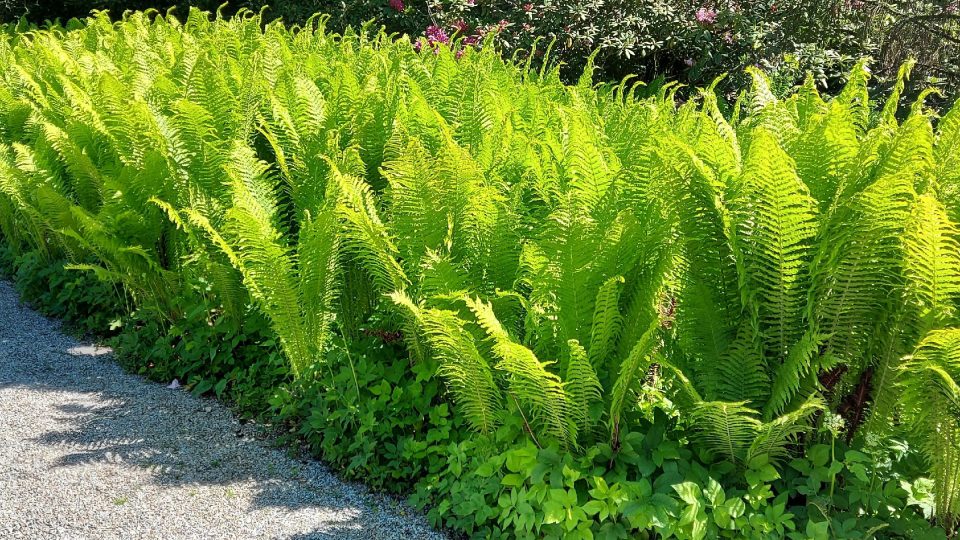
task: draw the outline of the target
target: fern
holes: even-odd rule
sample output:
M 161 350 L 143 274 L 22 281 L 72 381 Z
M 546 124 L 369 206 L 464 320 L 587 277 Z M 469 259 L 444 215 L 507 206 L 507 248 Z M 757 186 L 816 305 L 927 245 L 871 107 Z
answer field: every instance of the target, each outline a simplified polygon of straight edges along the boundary
M 492 351 L 499 360 L 496 367 L 507 374 L 509 391 L 512 397 L 522 405 L 529 405 L 536 418 L 544 424 L 545 431 L 564 444 L 576 445 L 576 427 L 569 419 L 569 401 L 561 379 L 547 369 L 552 362 L 541 362 L 531 350 L 514 341 L 501 325 L 493 311 L 491 305 L 475 299 L 468 299 L 467 304 L 491 342 Z
M 399 252 L 379 216 L 369 186 L 361 179 L 334 171 L 334 179 L 339 190 L 337 212 L 343 222 L 343 243 L 344 249 L 354 254 L 373 278 L 374 283 L 384 295 L 394 291 L 404 291 L 410 282 L 398 261 Z
M 590 335 L 589 357 L 592 364 L 597 365 L 608 357 L 613 352 L 613 348 L 619 336 L 623 322 L 619 305 L 620 291 L 625 279 L 621 276 L 616 276 L 607 280 L 599 289 L 594 305 L 594 312 Z
M 942 327 L 953 319 L 956 304 L 960 296 L 960 244 L 958 240 L 960 232 L 948 216 L 941 203 L 928 193 L 916 198 L 903 238 L 905 255 L 904 274 L 908 281 L 907 293 L 916 304 L 919 333 L 923 334 L 928 330 Z
M 473 428 L 482 433 L 490 433 L 500 423 L 503 412 L 501 392 L 495 383 L 490 366 L 481 355 L 471 334 L 466 330 L 464 321 L 458 318 L 453 311 L 430 309 L 424 310 L 414 304 L 410 298 L 401 292 L 390 294 L 394 302 L 406 310 L 422 330 L 432 350 L 436 352 L 440 361 L 439 373 L 454 392 L 456 401 L 460 409 Z
M 529 73 L 501 60 L 492 46 L 457 57 L 449 50 L 417 55 L 407 39 L 351 31 L 339 37 L 311 28 L 292 31 L 253 16 L 210 19 L 194 9 L 183 22 L 135 13 L 113 22 L 103 13 L 68 31 L 54 27 L 0 41 L 0 230 L 13 252 L 35 251 L 115 283 L 137 308 L 166 328 L 198 292 L 241 328 L 253 303 L 268 319 L 293 377 L 306 378 L 333 348 L 362 346 L 371 326 L 401 333 L 409 360 L 436 371 L 460 417 L 492 447 L 512 445 L 519 426 L 538 444 L 594 456 L 606 444 L 617 450 L 651 403 L 675 415 L 676 427 L 715 457 L 741 469 L 765 460 L 779 465 L 819 436 L 801 437 L 824 407 L 842 411 L 855 441 L 858 430 L 876 439 L 915 426 L 919 440 L 951 450 L 930 458 L 942 522 L 952 528 L 956 507 L 955 344 L 948 328 L 957 323 L 960 107 L 937 120 L 920 95 L 902 124 L 897 117 L 911 65 L 904 66 L 884 106 L 870 100 L 868 63 L 859 61 L 839 97 L 821 96 L 812 80 L 780 97 L 760 69 L 747 69 L 752 85 L 734 104 L 721 103 L 717 82 L 677 106 L 678 85 L 667 83 L 647 97 L 628 82 L 593 86 L 589 71 L 574 88 L 561 83 L 557 67 Z
M 564 378 L 564 387 L 568 396 L 570 415 L 574 420 L 580 433 L 588 432 L 593 426 L 595 413 L 599 411 L 595 406 L 602 405 L 602 387 L 585 350 L 575 339 L 568 342 L 569 357 Z
M 248 148 L 237 146 L 233 156 L 234 164 L 226 169 L 235 204 L 226 213 L 227 222 L 226 230 L 231 240 L 231 249 L 247 284 L 269 318 L 291 363 L 293 374 L 297 377 L 313 363 L 315 351 L 311 350 L 310 341 L 302 312 L 295 272 L 295 254 L 283 242 L 281 234 L 274 224 L 276 210 L 266 181 L 266 167 L 257 161 Z
M 958 436 L 957 413 L 960 402 L 960 387 L 957 383 L 960 367 L 960 332 L 956 328 L 931 332 L 924 337 L 913 354 L 901 367 L 903 382 L 903 402 L 912 427 L 920 438 L 931 467 L 931 475 L 934 481 L 935 505 L 935 514 L 939 522 L 949 530 L 955 526 L 960 504 L 960 460 L 960 440 Z
M 710 450 L 722 456 L 728 461 L 742 466 L 747 463 L 747 452 L 764 425 L 756 418 L 756 411 L 746 407 L 744 403 L 720 402 L 700 402 L 691 411 L 698 439 Z
M 745 262 L 747 295 L 751 295 L 763 330 L 761 335 L 765 352 L 775 358 L 786 358 L 793 344 L 800 337 L 805 291 L 804 263 L 808 260 L 816 231 L 816 204 L 790 164 L 790 159 L 779 146 L 773 136 L 760 129 L 751 139 L 751 145 L 744 167 L 746 172 L 740 183 L 739 193 L 732 201 Z
M 613 438 L 615 439 L 619 433 L 624 411 L 627 410 L 628 400 L 641 381 L 641 375 L 646 373 L 646 369 L 654 362 L 653 358 L 659 344 L 657 340 L 659 327 L 659 320 L 653 322 L 637 343 L 633 347 L 629 355 L 623 362 L 610 394 L 608 415 Z
M 333 204 L 321 209 L 317 216 L 309 216 L 299 232 L 297 255 L 299 274 L 299 291 L 304 313 L 306 330 L 316 350 L 323 351 L 332 337 L 331 328 L 336 316 L 337 295 L 339 291 L 340 245 L 339 225 L 335 212 L 335 208 Z

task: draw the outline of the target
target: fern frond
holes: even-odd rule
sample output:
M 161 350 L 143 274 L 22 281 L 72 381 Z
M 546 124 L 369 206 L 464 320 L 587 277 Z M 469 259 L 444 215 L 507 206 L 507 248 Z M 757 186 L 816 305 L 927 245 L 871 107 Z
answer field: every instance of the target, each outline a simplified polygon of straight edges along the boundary
M 749 324 L 744 322 L 730 346 L 719 357 L 704 360 L 705 365 L 699 366 L 702 373 L 701 387 L 704 387 L 704 394 L 711 399 L 726 401 L 740 401 L 759 409 L 771 396 L 771 375 L 768 371 L 768 364 L 763 352 L 756 330 Z
M 305 318 L 305 326 L 315 351 L 322 352 L 331 338 L 331 325 L 336 317 L 336 308 L 339 289 L 339 273 L 340 269 L 339 252 L 340 245 L 339 224 L 333 204 L 329 204 L 315 216 L 308 215 L 299 232 L 297 251 L 297 260 L 299 272 L 299 291 Z
M 758 457 L 772 464 L 778 464 L 789 457 L 788 447 L 796 442 L 797 436 L 809 429 L 809 421 L 811 416 L 825 408 L 823 401 L 818 396 L 811 396 L 795 410 L 775 418 L 760 425 L 756 435 L 746 453 L 746 463 L 750 463 Z
M 901 365 L 901 378 L 903 386 L 902 399 L 910 426 L 921 439 L 923 448 L 931 467 L 931 475 L 934 481 L 935 515 L 940 523 L 948 525 L 955 521 L 960 511 L 960 413 L 960 386 L 957 382 L 960 378 L 960 329 L 952 328 L 932 332 L 926 335 L 912 355 Z
M 960 217 L 960 101 L 958 101 L 940 121 L 938 127 L 934 155 L 936 166 L 936 176 L 942 199 L 952 219 L 956 222 Z
M 802 132 L 790 149 L 790 154 L 796 160 L 797 173 L 806 185 L 814 199 L 818 202 L 821 213 L 825 212 L 834 204 L 838 194 L 843 192 L 845 184 L 850 182 L 860 147 L 854 113 L 836 99 L 826 107 L 826 112 L 814 116 L 810 121 L 810 126 Z
M 622 286 L 625 281 L 622 276 L 616 276 L 607 280 L 599 289 L 594 305 L 594 313 L 590 336 L 589 356 L 591 363 L 595 366 L 603 362 L 613 351 L 622 326 L 622 317 L 620 311 L 619 301 Z
M 370 187 L 361 179 L 334 171 L 333 176 L 339 192 L 337 210 L 338 214 L 343 222 L 343 248 L 357 257 L 382 293 L 386 294 L 395 291 L 404 291 L 409 285 L 409 279 L 398 261 L 399 253 L 387 229 L 379 217 Z
M 742 466 L 748 463 L 748 451 L 763 427 L 762 423 L 756 418 L 758 414 L 755 410 L 749 408 L 743 403 L 713 401 L 698 403 L 691 413 L 696 438 L 708 452 L 722 457 L 731 463 Z
M 862 365 L 863 354 L 876 330 L 887 322 L 888 307 L 899 300 L 888 293 L 901 287 L 902 259 L 901 241 L 915 195 L 912 177 L 907 176 L 888 176 L 877 181 L 851 199 L 831 220 L 820 235 L 817 254 L 811 266 L 813 281 L 809 317 L 813 319 L 819 334 L 825 337 L 826 352 L 845 362 Z
M 473 337 L 465 327 L 465 322 L 449 310 L 423 309 L 418 306 L 403 292 L 394 292 L 388 296 L 409 314 L 422 331 L 432 350 L 440 361 L 439 373 L 453 393 L 456 404 L 473 429 L 481 433 L 490 433 L 499 425 L 503 411 L 503 397 L 493 378 L 492 370 L 486 360 L 481 356 Z
M 897 123 L 896 117 L 902 92 L 903 92 L 910 77 L 912 70 L 916 64 L 916 59 L 910 58 L 899 67 L 895 83 L 890 95 L 889 95 L 881 113 L 881 117 L 883 121 L 889 124 L 896 125 Z
M 870 71 L 868 65 L 868 59 L 861 59 L 850 72 L 848 80 L 840 94 L 836 99 L 853 112 L 856 124 L 860 133 L 865 133 L 868 127 L 871 109 L 871 103 L 869 97 L 869 91 Z
M 952 320 L 960 291 L 960 232 L 947 215 L 945 208 L 931 194 L 923 194 L 916 199 L 903 237 L 904 255 L 904 273 L 907 279 L 907 294 L 916 303 L 919 334 L 940 327 Z
M 609 400 L 609 411 L 608 416 L 611 429 L 615 436 L 619 432 L 622 416 L 627 406 L 631 394 L 641 381 L 642 377 L 651 363 L 654 353 L 659 345 L 658 336 L 660 321 L 655 320 L 634 346 L 627 357 L 621 365 L 619 373 L 613 385 Z
M 579 434 L 587 432 L 593 427 L 595 416 L 599 411 L 598 406 L 602 405 L 602 387 L 585 349 L 575 340 L 570 340 L 567 347 L 569 356 L 563 384 L 569 400 L 570 415 L 577 425 Z
M 881 154 L 873 172 L 873 177 L 878 179 L 894 175 L 911 175 L 916 191 L 922 193 L 933 187 L 932 182 L 935 176 L 934 147 L 934 133 L 930 119 L 923 113 L 913 113 L 896 132 L 893 139 Z
M 811 250 L 816 232 L 817 205 L 796 173 L 791 158 L 784 152 L 773 136 L 761 129 L 753 136 L 744 168 L 745 173 L 740 186 L 740 191 L 731 203 L 736 217 L 739 238 L 745 261 L 746 289 L 761 324 L 761 337 L 765 352 L 774 358 L 786 359 L 791 347 L 802 335 L 802 315 L 807 286 L 805 264 L 812 255 Z
M 302 373 L 315 361 L 315 351 L 311 349 L 308 334 L 304 321 L 297 280 L 295 255 L 285 243 L 281 234 L 275 225 L 276 203 L 264 178 L 266 167 L 257 161 L 250 148 L 238 144 L 234 150 L 232 163 L 226 169 L 234 204 L 226 213 L 226 230 L 246 283 L 256 283 L 255 289 L 260 293 L 254 295 L 269 318 L 291 365 L 294 377 Z
M 810 375 L 816 367 L 815 358 L 823 341 L 823 337 L 811 331 L 807 331 L 801 338 L 793 344 L 789 353 L 782 364 L 778 367 L 773 379 L 773 383 L 770 393 L 771 397 L 764 410 L 765 417 L 769 418 L 783 413 L 790 403 L 801 389 L 801 381 Z
M 469 299 L 465 301 L 489 339 L 493 353 L 500 359 L 495 368 L 506 373 L 510 394 L 522 404 L 528 405 L 534 413 L 536 419 L 544 424 L 546 432 L 564 445 L 576 446 L 576 424 L 571 422 L 569 416 L 569 404 L 566 392 L 559 377 L 547 369 L 554 362 L 541 362 L 530 349 L 516 342 L 504 329 L 494 313 L 490 304 L 477 299 Z

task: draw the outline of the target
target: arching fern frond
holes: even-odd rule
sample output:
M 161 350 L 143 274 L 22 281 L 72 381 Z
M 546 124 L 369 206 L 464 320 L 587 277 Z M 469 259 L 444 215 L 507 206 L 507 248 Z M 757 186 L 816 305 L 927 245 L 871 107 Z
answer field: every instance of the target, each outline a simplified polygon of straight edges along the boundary
M 912 356 L 905 361 L 901 368 L 901 378 L 903 386 L 902 400 L 910 426 L 921 439 L 923 448 L 931 467 L 931 475 L 934 482 L 935 515 L 939 523 L 949 528 L 960 515 L 960 419 L 960 386 L 957 382 L 960 378 L 960 329 L 952 328 L 929 333 L 920 343 Z
M 817 395 L 811 395 L 799 407 L 788 413 L 763 423 L 746 453 L 746 463 L 751 463 L 754 459 L 759 458 L 771 463 L 776 464 L 785 460 L 789 457 L 788 447 L 796 442 L 797 436 L 809 429 L 810 417 L 825 408 L 824 402 Z
M 569 420 L 569 404 L 565 389 L 559 377 L 547 369 L 554 362 L 541 362 L 530 349 L 516 342 L 504 329 L 494 313 L 490 304 L 477 299 L 467 298 L 466 302 L 490 341 L 492 351 L 500 359 L 495 368 L 506 373 L 509 392 L 521 405 L 530 406 L 536 420 L 542 423 L 547 434 L 551 435 L 562 445 L 576 445 L 576 424 Z
M 745 466 L 748 458 L 748 450 L 764 425 L 757 419 L 758 413 L 741 402 L 699 402 L 691 412 L 693 426 L 696 438 L 709 452 L 737 465 Z
M 483 433 L 490 433 L 499 425 L 503 411 L 503 397 L 494 380 L 490 366 L 480 353 L 472 335 L 465 327 L 465 322 L 452 311 L 433 309 L 421 309 L 404 292 L 395 292 L 389 295 L 394 303 L 402 308 L 416 322 L 439 361 L 440 365 L 438 372 L 454 395 L 456 404 L 473 429 Z
M 903 236 L 904 256 L 904 272 L 907 279 L 907 294 L 916 305 L 918 329 L 920 334 L 948 323 L 953 317 L 957 302 L 960 297 L 960 231 L 947 215 L 943 206 L 931 194 L 923 194 L 914 201 L 909 221 Z
M 387 229 L 380 218 L 369 185 L 361 178 L 345 175 L 334 169 L 332 173 L 338 190 L 337 212 L 343 223 L 343 247 L 358 259 L 383 294 L 405 290 L 409 285 L 409 279 L 398 261 L 399 253 Z
M 625 279 L 621 276 L 616 276 L 607 280 L 599 289 L 595 302 L 589 352 L 590 361 L 595 366 L 604 361 L 613 351 L 622 326 L 622 319 L 619 303 L 621 289 Z
M 737 223 L 738 237 L 744 257 L 746 292 L 759 318 L 761 337 L 765 353 L 781 361 L 786 358 L 792 346 L 802 335 L 802 317 L 808 281 L 805 264 L 809 260 L 817 227 L 817 207 L 807 188 L 796 174 L 792 160 L 783 150 L 772 135 L 760 128 L 752 138 L 739 191 L 730 203 Z
M 299 274 L 299 291 L 305 318 L 305 327 L 316 351 L 323 351 L 332 337 L 331 326 L 336 317 L 337 298 L 339 290 L 339 278 L 340 266 L 339 253 L 340 245 L 339 224 L 333 204 L 328 204 L 315 215 L 308 215 L 299 232 L 297 251 L 297 259 Z

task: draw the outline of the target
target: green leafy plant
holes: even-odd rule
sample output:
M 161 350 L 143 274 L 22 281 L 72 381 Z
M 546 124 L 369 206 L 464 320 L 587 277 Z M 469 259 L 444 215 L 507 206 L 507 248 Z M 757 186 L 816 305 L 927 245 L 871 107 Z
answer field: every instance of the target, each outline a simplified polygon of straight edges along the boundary
M 382 488 L 405 492 L 437 522 L 479 537 L 891 537 L 955 532 L 956 508 L 952 339 L 960 282 L 956 157 L 960 107 L 939 118 L 921 95 L 903 116 L 899 109 L 909 65 L 883 108 L 871 100 L 867 62 L 857 63 L 839 96 L 822 96 L 812 78 L 781 96 L 758 68 L 743 72 L 753 83 L 731 104 L 718 94 L 718 81 L 680 103 L 673 83 L 642 97 L 632 82 L 595 85 L 589 68 L 575 85 L 565 85 L 555 64 L 536 70 L 503 61 L 496 48 L 416 50 L 408 38 L 363 32 L 327 33 L 321 17 L 292 30 L 247 11 L 228 19 L 192 10 L 184 20 L 132 12 L 114 23 L 104 13 L 67 29 L 56 26 L 0 39 L 0 140 L 0 226 L 7 260 L 24 292 L 95 329 L 110 321 L 123 362 L 132 369 L 230 399 L 247 414 L 277 419 L 345 474 Z

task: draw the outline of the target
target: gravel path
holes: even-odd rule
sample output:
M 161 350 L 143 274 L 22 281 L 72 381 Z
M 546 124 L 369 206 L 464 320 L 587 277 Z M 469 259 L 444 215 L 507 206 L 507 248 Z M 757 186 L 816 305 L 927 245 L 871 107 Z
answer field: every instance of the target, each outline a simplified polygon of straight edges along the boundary
M 289 459 L 284 452 L 266 447 L 223 406 L 212 400 L 195 398 L 183 390 L 172 390 L 125 373 L 110 359 L 109 351 L 80 343 L 58 331 L 57 324 L 21 305 L 10 284 L 0 281 L 0 539 L 281 538 L 348 538 L 385 539 L 444 538 L 403 504 L 336 479 L 321 463 Z

